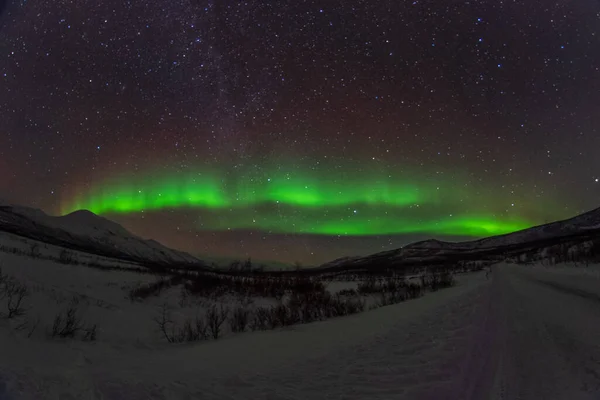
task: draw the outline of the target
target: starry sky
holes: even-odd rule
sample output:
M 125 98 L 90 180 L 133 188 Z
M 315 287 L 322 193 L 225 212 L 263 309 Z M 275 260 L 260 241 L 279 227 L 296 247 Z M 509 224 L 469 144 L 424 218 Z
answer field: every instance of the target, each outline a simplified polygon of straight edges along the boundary
M 433 1 L 295 0 L 249 1 L 0 0 L 0 198 L 60 215 L 83 208 L 115 220 L 137 234 L 198 255 L 297 262 L 310 266 L 342 256 L 373 253 L 429 237 L 450 240 L 469 239 L 504 233 L 566 217 L 600 206 L 600 2 L 594 0 L 544 2 L 527 0 Z

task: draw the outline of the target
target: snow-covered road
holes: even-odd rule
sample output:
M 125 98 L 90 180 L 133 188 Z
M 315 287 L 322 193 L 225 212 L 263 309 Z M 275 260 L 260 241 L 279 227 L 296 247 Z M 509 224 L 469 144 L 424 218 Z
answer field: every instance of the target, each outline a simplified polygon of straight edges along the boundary
M 430 294 L 421 299 L 379 309 L 355 316 L 278 331 L 247 334 L 216 342 L 151 349 L 118 349 L 100 344 L 33 342 L 3 333 L 0 339 L 0 399 L 40 398 L 135 399 L 513 399 L 600 399 L 600 279 L 589 275 L 552 273 L 544 269 L 501 265 L 496 267 L 488 281 L 482 273 L 461 278 L 461 286 Z
M 492 285 L 500 329 L 497 335 L 497 347 L 500 351 L 500 360 L 494 392 L 496 399 L 600 399 L 600 280 L 585 274 L 563 274 L 538 268 L 530 269 L 521 267 L 507 266 L 498 269 Z

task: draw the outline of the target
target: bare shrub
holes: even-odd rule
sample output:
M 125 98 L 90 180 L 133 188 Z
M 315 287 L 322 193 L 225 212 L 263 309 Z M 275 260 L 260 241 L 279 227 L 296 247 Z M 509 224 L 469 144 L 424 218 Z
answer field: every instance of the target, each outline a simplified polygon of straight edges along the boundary
M 454 276 L 451 272 L 447 271 L 443 271 L 440 275 L 439 283 L 441 288 L 445 288 L 454 286 L 456 283 Z
M 161 306 L 160 313 L 154 320 L 157 325 L 159 330 L 167 341 L 170 343 L 174 343 L 174 338 L 172 334 L 172 328 L 174 324 L 171 318 L 170 313 L 168 309 L 168 305 L 165 303 Z
M 366 306 L 366 302 L 360 298 L 343 298 L 340 296 L 336 296 L 332 304 L 337 314 L 336 316 L 342 316 L 355 314 L 364 311 Z
M 78 314 L 78 310 L 75 305 L 71 304 L 68 308 L 65 313 L 60 312 L 54 317 L 51 334 L 52 337 L 69 338 L 73 338 L 77 333 L 83 329 L 82 319 Z
M 211 273 L 202 273 L 190 278 L 190 282 L 186 283 L 186 287 L 191 294 L 206 297 L 218 297 L 228 293 L 239 295 L 243 297 L 270 297 L 280 300 L 288 293 L 325 292 L 325 285 L 318 279 L 306 277 L 288 277 L 276 276 L 254 275 L 246 274 L 237 276 L 231 275 Z
M 455 284 L 455 280 L 452 273 L 448 270 L 440 271 L 430 271 L 425 274 L 421 276 L 421 283 L 423 288 L 428 288 L 432 291 L 436 291 L 441 289 L 450 287 Z
M 40 247 L 38 243 L 32 243 L 30 246 L 30 256 L 36 258 L 40 256 Z
M 288 301 L 287 305 L 286 305 L 288 309 L 287 314 L 288 312 L 288 319 L 290 324 L 295 324 L 300 323 L 302 319 L 301 318 L 302 315 L 300 306 L 296 303 L 291 301 Z
M 229 309 L 222 305 L 218 308 L 214 305 L 208 309 L 206 315 L 206 320 L 210 334 L 214 339 L 218 339 L 221 335 L 221 331 L 223 323 L 227 320 L 227 317 L 229 313 Z
M 31 338 L 37 327 L 39 325 L 40 319 L 39 314 L 36 319 L 32 321 L 28 319 L 27 319 L 20 324 L 16 327 L 15 326 L 15 330 L 20 331 L 27 331 L 27 338 Z
M 358 296 L 349 297 L 337 295 L 333 296 L 327 292 L 323 293 L 303 294 L 301 295 L 293 294 L 285 305 L 281 305 L 272 309 L 272 318 L 276 323 L 277 327 L 299 323 L 308 323 L 329 318 L 349 315 L 363 311 L 367 305 L 364 300 Z
M 252 331 L 263 330 L 269 329 L 269 322 L 271 318 L 270 309 L 265 307 L 257 307 L 252 314 L 252 318 L 250 320 L 250 328 Z
M 357 290 L 355 289 L 343 289 L 337 292 L 337 294 L 341 296 L 358 296 L 359 294 Z
M 184 284 L 181 288 L 180 293 L 179 300 L 178 298 L 178 303 L 181 308 L 183 308 L 187 306 L 189 301 L 189 296 L 187 288 L 186 288 Z
M 165 302 L 161 307 L 158 316 L 153 319 L 157 325 L 158 329 L 166 340 L 170 343 L 193 342 L 208 339 L 208 326 L 205 320 L 197 316 L 194 320 L 187 318 L 182 325 L 177 324 L 171 317 L 168 306 Z
M 382 307 L 390 305 L 395 303 L 392 300 L 391 296 L 384 292 L 381 292 L 379 296 L 375 303 L 376 307 Z
M 38 316 L 34 322 L 29 324 L 29 327 L 27 337 L 30 338 L 31 338 L 38 326 L 40 321 L 40 317 Z
M 97 337 L 97 326 L 98 325 L 94 324 L 87 328 L 84 328 L 84 333 L 83 340 L 88 341 L 96 341 Z
M 184 321 L 183 328 L 179 329 L 179 332 L 177 336 L 177 341 L 183 341 L 190 342 L 204 340 L 208 338 L 207 328 L 206 324 L 204 320 L 197 316 L 193 321 L 189 318 Z
M 280 304 L 271 308 L 272 313 L 272 317 L 270 320 L 272 328 L 281 327 L 293 324 L 290 317 L 289 308 L 284 304 Z
M 65 264 L 72 264 L 74 260 L 73 255 L 74 254 L 65 249 L 63 249 L 59 254 L 59 262 Z
M 208 333 L 207 329 L 208 329 L 206 322 L 202 319 L 200 319 L 197 315 L 195 321 L 195 328 L 197 333 L 198 331 L 198 337 L 200 340 L 204 340 L 208 339 Z
M 244 307 L 238 307 L 233 310 L 232 314 L 229 319 L 230 328 L 232 332 L 244 332 L 248 326 L 250 314 L 248 310 Z
M 207 274 L 203 274 L 198 276 L 189 282 L 186 283 L 185 286 L 189 293 L 195 295 L 204 297 L 208 297 L 212 295 L 219 296 L 225 294 L 225 283 L 224 279 L 218 276 Z
M 415 299 L 421 296 L 422 290 L 421 286 L 417 284 L 413 283 L 409 283 L 406 288 L 406 294 L 408 299 Z
M 128 297 L 132 302 L 136 299 L 145 299 L 153 295 L 159 297 L 163 290 L 165 290 L 173 286 L 180 284 L 185 278 L 181 275 L 175 275 L 168 279 L 161 277 L 154 282 L 150 283 L 142 284 L 135 288 L 129 291 Z
M 21 316 L 26 312 L 23 305 L 23 300 L 29 296 L 29 291 L 26 285 L 22 284 L 14 278 L 5 278 L 1 288 L 0 289 L 3 293 L 3 297 L 7 298 L 7 318 L 9 319 Z
M 5 282 L 8 277 L 2 273 L 2 270 L 0 266 L 0 299 L 4 298 L 4 290 L 3 292 L 4 284 Z
M 75 338 L 80 333 L 82 334 L 81 339 L 89 341 L 95 341 L 97 337 L 97 325 L 95 324 L 86 327 L 83 321 L 83 312 L 79 308 L 82 299 L 77 296 L 73 296 L 66 310 L 62 311 L 55 315 L 51 329 L 50 334 L 51 337 L 69 338 Z
M 374 276 L 368 276 L 367 279 L 363 281 L 358 283 L 357 287 L 357 291 L 362 294 L 369 294 L 376 293 L 381 291 L 380 288 L 377 283 L 377 278 Z

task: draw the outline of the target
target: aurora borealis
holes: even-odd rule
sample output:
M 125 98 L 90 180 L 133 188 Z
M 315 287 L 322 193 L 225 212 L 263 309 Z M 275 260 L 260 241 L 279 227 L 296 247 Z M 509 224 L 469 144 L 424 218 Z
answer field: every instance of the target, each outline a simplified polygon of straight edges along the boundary
M 507 2 L 376 1 L 225 1 L 135 2 L 82 0 L 76 3 L 8 0 L 0 9 L 0 198 L 58 215 L 85 208 L 122 224 L 133 233 L 195 254 L 315 264 L 336 258 L 392 249 L 420 239 L 464 240 L 505 233 L 570 216 L 600 206 L 600 172 L 594 148 L 599 148 L 600 60 L 600 4 L 594 0 L 545 4 L 522 0 Z
M 200 178 L 183 178 L 176 176 L 140 184 L 126 183 L 116 188 L 108 188 L 108 192 L 92 196 L 88 202 L 76 203 L 72 210 L 86 208 L 96 213 L 119 212 L 131 212 L 182 207 L 200 207 L 212 209 L 258 205 L 266 203 L 273 203 L 303 207 L 332 207 L 359 204 L 375 206 L 403 206 L 418 203 L 428 196 L 426 191 L 421 191 L 418 187 L 397 183 L 390 179 L 379 180 L 331 179 L 320 180 L 289 175 L 269 177 L 258 180 L 246 177 L 224 184 L 222 179 L 215 176 L 202 177 L 200 173 Z
M 131 181 L 127 180 L 107 185 L 68 206 L 63 206 L 63 214 L 84 208 L 101 215 L 179 209 L 199 210 L 208 216 L 199 218 L 198 229 L 217 231 L 243 229 L 285 234 L 349 235 L 356 236 L 405 234 L 412 233 L 446 234 L 477 237 L 512 232 L 532 225 L 523 219 L 486 215 L 467 214 L 456 206 L 462 193 L 439 183 L 431 183 L 427 186 L 404 182 L 402 177 L 361 176 L 360 172 L 350 174 L 346 172 L 337 174 L 329 172 L 307 173 L 277 173 L 258 179 L 245 175 L 228 180 L 215 174 L 196 173 L 197 178 L 180 174 Z M 459 214 L 447 214 L 441 217 L 421 212 L 421 208 L 456 209 Z

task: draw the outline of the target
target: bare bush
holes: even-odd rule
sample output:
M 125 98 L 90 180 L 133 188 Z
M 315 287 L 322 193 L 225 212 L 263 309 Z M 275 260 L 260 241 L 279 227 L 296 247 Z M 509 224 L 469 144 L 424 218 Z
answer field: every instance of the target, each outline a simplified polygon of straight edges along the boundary
M 221 336 L 221 331 L 223 323 L 227 320 L 227 317 L 229 313 L 229 309 L 222 305 L 218 308 L 214 305 L 208 309 L 206 315 L 206 320 L 210 334 L 211 334 L 212 338 L 217 339 Z
M 77 296 L 73 296 L 66 310 L 59 312 L 54 318 L 50 333 L 50 337 L 70 338 L 74 338 L 81 332 L 81 339 L 89 341 L 95 341 L 97 337 L 97 325 L 86 326 L 83 321 L 83 311 L 80 310 L 79 306 L 82 299 Z
M 357 291 L 362 294 L 370 294 L 380 292 L 381 290 L 378 284 L 377 279 L 375 276 L 370 276 L 365 280 L 363 281 L 358 283 L 357 287 Z
M 453 286 L 457 283 L 456 282 L 453 274 L 448 271 L 445 271 L 440 274 L 440 278 L 439 283 L 441 288 L 445 288 Z
M 167 310 L 163 308 L 161 316 L 155 320 L 164 337 L 170 342 L 195 341 L 203 337 L 217 339 L 222 336 L 223 323 L 228 320 L 231 332 L 240 332 L 273 329 L 300 323 L 308 323 L 363 312 L 366 307 L 365 295 L 379 295 L 376 306 L 393 304 L 420 297 L 426 287 L 435 290 L 454 284 L 452 274 L 438 271 L 424 274 L 422 286 L 406 280 L 404 272 L 387 270 L 382 273 L 346 274 L 341 278 L 355 280 L 364 279 L 358 285 L 357 289 L 344 289 L 333 295 L 325 289 L 322 276 L 259 274 L 252 269 L 242 268 L 242 263 L 234 263 L 229 272 L 201 272 L 195 275 L 187 274 L 184 278 L 185 283 L 180 292 L 179 305 L 183 307 L 187 304 L 189 295 L 208 297 L 215 297 L 231 294 L 243 299 L 250 299 L 254 297 L 271 297 L 279 300 L 279 304 L 271 307 L 256 307 L 253 311 L 249 311 L 248 304 L 244 303 L 231 311 L 223 306 L 212 305 L 207 311 L 205 319 L 201 320 L 203 327 L 195 328 L 192 320 L 186 320 L 181 327 L 172 320 Z M 332 279 L 340 278 L 336 274 Z
M 270 309 L 265 307 L 257 307 L 252 314 L 250 321 L 250 328 L 252 331 L 263 330 L 269 329 L 270 313 Z
M 189 301 L 189 296 L 187 288 L 186 288 L 184 284 L 181 288 L 180 293 L 179 300 L 178 298 L 178 303 L 181 308 L 183 308 L 187 306 Z
M 228 293 L 239 295 L 243 297 L 270 297 L 280 300 L 284 297 L 286 293 L 325 292 L 325 285 L 319 280 L 315 278 L 305 277 L 290 277 L 258 275 L 254 276 L 248 274 L 236 276 L 232 275 L 208 273 L 203 273 L 190 278 L 190 282 L 186 283 L 186 287 L 191 294 L 206 297 L 218 297 Z
M 59 262 L 65 264 L 71 264 L 74 262 L 73 253 L 72 253 L 65 249 L 63 249 L 59 254 Z
M 232 332 L 244 332 L 248 326 L 250 313 L 245 307 L 238 307 L 233 310 L 232 314 L 229 319 L 230 328 Z
M 382 292 L 379 297 L 375 303 L 376 307 L 381 307 L 399 303 L 405 301 L 405 297 L 402 293 L 398 292 L 394 292 L 390 293 Z
M 355 289 L 343 289 L 337 292 L 337 294 L 341 296 L 358 296 L 359 294 L 357 290 Z
M 170 343 L 174 343 L 174 338 L 172 334 L 172 328 L 174 324 L 171 318 L 170 313 L 168 309 L 168 306 L 165 302 L 161 307 L 159 316 L 155 317 L 154 320 L 157 325 L 159 330 L 167 341 Z
M 183 328 L 179 329 L 176 337 L 176 341 L 183 342 L 183 341 L 190 342 L 204 340 L 208 338 L 207 328 L 206 324 L 204 320 L 197 316 L 195 320 L 187 319 L 184 321 Z
M 35 321 L 34 321 L 31 323 L 29 323 L 29 327 L 27 337 L 30 338 L 31 338 L 38 326 L 40 321 L 40 317 L 38 316 Z
M 180 284 L 185 278 L 181 275 L 175 275 L 168 279 L 165 279 L 163 276 L 154 282 L 150 283 L 142 284 L 135 288 L 130 290 L 128 296 L 131 301 L 138 299 L 145 299 L 153 295 L 159 297 L 163 290 L 165 290 L 173 286 Z
M 430 270 L 425 274 L 421 276 L 421 284 L 423 288 L 427 288 L 431 290 L 431 291 L 435 291 L 453 286 L 455 284 L 455 280 L 452 273 L 448 270 L 440 271 L 434 271 Z
M 165 303 L 161 306 L 159 315 L 153 319 L 157 325 L 158 329 L 166 340 L 170 343 L 190 342 L 204 340 L 208 339 L 208 327 L 205 321 L 198 316 L 193 320 L 189 318 L 185 320 L 181 326 L 172 319 L 167 304 Z
M 0 299 L 3 299 L 4 297 L 4 292 L 3 287 L 4 289 L 4 284 L 7 278 L 7 275 L 5 275 L 2 273 L 2 269 L 0 267 Z
M 408 299 L 415 299 L 421 296 L 422 289 L 420 288 L 422 287 L 417 284 L 411 283 L 409 283 L 406 289 L 407 289 L 406 293 Z
M 20 331 L 27 331 L 27 338 L 31 338 L 37 327 L 39 325 L 40 319 L 39 314 L 36 319 L 32 321 L 28 319 L 27 319 L 17 326 L 16 325 L 15 330 Z
M 327 292 L 323 293 L 303 294 L 293 294 L 287 302 L 270 308 L 260 307 L 255 309 L 250 320 L 250 330 L 258 330 L 275 329 L 279 327 L 283 327 L 300 323 L 308 323 L 329 318 L 349 315 L 364 311 L 366 304 L 364 300 L 359 297 L 348 298 L 343 296 L 332 296 Z
M 272 316 L 270 320 L 272 328 L 281 327 L 293 324 L 290 317 L 289 308 L 284 304 L 280 304 L 271 308 Z
M 73 338 L 77 333 L 83 329 L 82 319 L 78 314 L 78 310 L 75 305 L 70 305 L 65 313 L 60 312 L 54 317 L 51 334 L 52 337 L 69 338 Z
M 27 286 L 18 281 L 16 278 L 3 274 L 0 268 L 0 300 L 6 299 L 6 318 L 11 319 L 25 315 L 26 311 L 23 302 L 29 296 L 30 292 Z
M 24 299 L 29 296 L 29 291 L 26 285 L 22 284 L 14 278 L 10 277 L 5 279 L 0 289 L 3 293 L 3 297 L 7 298 L 7 318 L 10 319 L 24 315 L 26 311 L 23 304 Z
M 32 243 L 30 246 L 30 256 L 36 258 L 40 256 L 41 255 L 40 251 L 40 247 L 38 243 Z
M 98 325 L 94 324 L 87 328 L 84 328 L 84 333 L 83 340 L 88 341 L 96 341 L 97 337 L 97 326 Z

